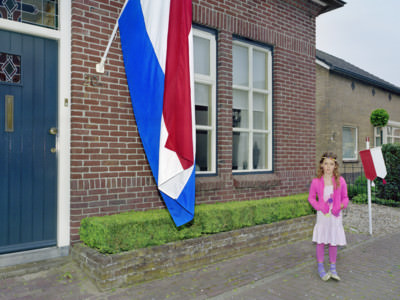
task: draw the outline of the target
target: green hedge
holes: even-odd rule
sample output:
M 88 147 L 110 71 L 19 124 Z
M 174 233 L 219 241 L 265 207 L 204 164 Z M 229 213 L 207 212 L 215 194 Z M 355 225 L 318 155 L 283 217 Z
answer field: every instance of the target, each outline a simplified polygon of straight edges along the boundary
M 379 197 L 371 197 L 371 202 L 376 204 L 394 207 L 400 207 L 400 202 L 392 200 L 377 198 Z M 352 203 L 363 204 L 367 204 L 368 202 L 368 198 L 367 194 L 359 194 L 352 198 Z
M 266 224 L 312 214 L 313 210 L 307 200 L 308 194 L 300 194 L 291 196 L 258 200 L 212 204 L 205 204 L 196 206 L 194 220 L 188 224 L 177 228 L 166 210 L 151 210 L 143 212 L 128 212 L 107 216 L 86 218 L 81 221 L 80 238 L 86 245 L 97 250 L 102 253 L 114 253 L 158 245 L 174 241 L 199 237 L 204 235 L 227 231 L 262 224 Z
M 400 145 L 398 142 L 393 144 L 386 144 L 382 146 L 382 151 L 384 158 L 387 171 L 387 175 L 385 178 L 388 184 L 383 184 L 381 179 L 376 180 L 377 196 L 384 199 L 394 200 L 395 201 L 400 202 Z

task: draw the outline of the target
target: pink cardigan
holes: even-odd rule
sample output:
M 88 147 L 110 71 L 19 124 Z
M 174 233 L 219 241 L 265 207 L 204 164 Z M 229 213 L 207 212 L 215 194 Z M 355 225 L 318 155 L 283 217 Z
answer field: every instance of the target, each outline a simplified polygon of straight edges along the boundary
M 315 210 L 320 211 L 326 215 L 329 211 L 329 204 L 323 201 L 324 181 L 323 177 L 319 178 L 313 178 L 310 188 L 308 200 L 309 202 Z M 345 181 L 343 177 L 340 177 L 340 185 L 339 189 L 336 189 L 336 183 L 333 177 L 332 180 L 334 188 L 333 199 L 333 206 L 331 211 L 334 216 L 338 217 L 341 210 L 341 204 L 345 209 L 347 207 L 349 200 L 347 192 L 347 186 Z M 316 198 L 318 195 L 318 201 Z

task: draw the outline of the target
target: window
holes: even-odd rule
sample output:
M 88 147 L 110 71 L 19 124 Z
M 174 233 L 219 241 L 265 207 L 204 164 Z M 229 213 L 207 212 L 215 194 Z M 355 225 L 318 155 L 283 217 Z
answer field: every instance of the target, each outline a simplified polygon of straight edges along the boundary
M 348 126 L 344 126 L 342 129 L 342 149 L 343 161 L 350 161 L 357 160 L 357 152 L 358 154 L 357 147 L 358 149 L 357 140 L 357 128 Z
M 400 122 L 390 121 L 390 119 L 386 127 L 374 127 L 375 146 L 380 146 L 384 144 L 391 143 L 400 143 Z
M 196 131 L 196 172 L 200 174 L 212 173 L 216 173 L 216 36 L 212 32 L 196 29 L 193 29 L 194 57 L 195 103 Z
M 17 0 L 10 0 L 6 1 L 0 1 L 0 18 L 6 19 L 19 22 L 31 24 L 54 29 L 58 29 L 58 0 L 27 0 L 23 1 Z
M 383 135 L 382 128 L 380 127 L 376 127 L 374 128 L 375 142 L 375 147 L 381 146 L 383 143 Z
M 233 109 L 232 114 L 233 132 L 232 169 L 235 171 L 265 171 L 272 170 L 272 58 L 270 49 L 266 47 L 257 46 L 253 44 L 239 41 L 234 41 L 233 46 Z
M 13 83 L 21 83 L 21 56 L 17 55 L 0 52 L 0 82 Z
M 392 126 L 387 126 L 387 143 L 400 143 L 400 127 Z

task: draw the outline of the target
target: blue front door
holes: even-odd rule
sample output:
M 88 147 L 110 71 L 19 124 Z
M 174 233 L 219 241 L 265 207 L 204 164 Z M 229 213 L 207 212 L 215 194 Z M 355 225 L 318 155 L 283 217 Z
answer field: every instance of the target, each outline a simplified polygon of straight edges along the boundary
M 56 245 L 57 223 L 57 161 L 56 144 L 57 128 L 58 43 L 52 40 L 0 30 L 0 254 L 45 247 Z

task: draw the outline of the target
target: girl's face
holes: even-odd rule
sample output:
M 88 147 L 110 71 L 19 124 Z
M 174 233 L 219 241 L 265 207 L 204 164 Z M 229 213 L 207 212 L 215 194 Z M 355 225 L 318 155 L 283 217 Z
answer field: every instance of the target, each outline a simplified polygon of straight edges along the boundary
M 335 162 L 334 160 L 329 158 L 325 158 L 321 165 L 321 166 L 323 170 L 323 174 L 325 175 L 332 176 L 335 168 Z

